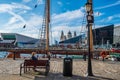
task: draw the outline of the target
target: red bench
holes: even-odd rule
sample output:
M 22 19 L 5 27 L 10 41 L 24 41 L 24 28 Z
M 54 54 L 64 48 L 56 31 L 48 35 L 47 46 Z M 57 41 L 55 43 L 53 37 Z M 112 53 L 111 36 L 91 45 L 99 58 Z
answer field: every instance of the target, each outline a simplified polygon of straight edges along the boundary
M 50 65 L 49 60 L 25 60 L 24 63 L 20 64 L 20 75 L 21 77 L 22 68 L 24 68 L 24 73 L 26 73 L 29 68 L 30 71 L 30 68 L 44 68 L 45 70 L 45 74 L 47 77 L 47 73 L 48 74 L 50 69 Z

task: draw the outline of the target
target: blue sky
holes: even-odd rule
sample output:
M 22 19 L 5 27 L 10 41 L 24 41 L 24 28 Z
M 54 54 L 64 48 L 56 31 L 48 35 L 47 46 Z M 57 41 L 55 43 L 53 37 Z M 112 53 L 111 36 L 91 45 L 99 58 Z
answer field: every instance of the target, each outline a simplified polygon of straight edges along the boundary
M 29 36 L 36 38 L 38 38 L 39 34 L 39 30 L 41 29 L 43 17 L 44 11 L 44 0 L 0 0 L 0 34 L 1 32 L 5 32 L 9 33 L 10 32 L 23 34 Z M 84 26 L 87 24 L 83 24 L 83 28 L 82 25 L 84 15 L 86 15 L 84 6 L 87 0 L 51 0 L 51 25 L 50 32 L 52 32 L 52 41 L 57 40 L 59 41 L 62 29 L 64 32 L 64 34 L 67 34 L 69 30 L 73 33 L 75 30 L 77 33 L 78 36 L 82 30 L 83 31 L 84 31 L 86 27 Z M 116 26 L 120 25 L 120 0 L 93 0 L 93 6 L 95 23 L 95 28 L 99 27 L 113 24 Z M 38 4 L 37 8 L 34 8 L 35 4 Z M 26 24 L 26 28 L 23 28 L 24 24 Z

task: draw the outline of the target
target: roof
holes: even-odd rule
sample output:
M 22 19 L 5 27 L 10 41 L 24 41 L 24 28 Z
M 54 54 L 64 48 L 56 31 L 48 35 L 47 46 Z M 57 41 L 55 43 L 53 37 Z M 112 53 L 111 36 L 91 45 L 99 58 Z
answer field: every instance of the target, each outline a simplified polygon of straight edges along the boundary
M 34 44 L 36 40 L 37 42 L 37 39 L 26 36 L 20 34 L 16 34 L 16 42 L 28 43 L 32 42 L 33 43 L 34 41 Z
M 15 40 L 16 39 L 15 34 L 16 33 L 1 33 L 1 38 L 4 40 Z
M 34 43 L 39 41 L 39 39 L 35 39 L 28 42 L 29 43 Z
M 37 39 L 23 35 L 15 33 L 1 33 L 1 40 L 4 40 L 1 42 L 7 42 L 8 40 L 8 44 L 11 40 L 16 40 L 16 42 L 21 43 L 27 44 L 30 43 L 34 43 L 38 42 L 39 39 Z
M 75 43 L 79 42 L 82 38 L 82 35 L 80 35 L 75 37 L 62 41 L 58 42 L 60 43 Z

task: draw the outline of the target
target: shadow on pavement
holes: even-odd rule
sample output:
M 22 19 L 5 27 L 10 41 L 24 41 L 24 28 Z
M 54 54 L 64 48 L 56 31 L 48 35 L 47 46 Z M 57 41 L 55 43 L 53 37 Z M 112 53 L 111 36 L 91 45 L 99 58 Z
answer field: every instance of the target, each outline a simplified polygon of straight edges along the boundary
M 85 76 L 74 75 L 71 77 L 66 77 L 65 75 L 64 77 L 62 73 L 49 73 L 48 76 L 43 76 L 45 75 L 40 76 L 42 75 L 36 75 L 34 79 L 35 80 L 115 80 L 113 79 L 99 76 L 91 76 L 93 77 L 88 76 L 84 77 Z

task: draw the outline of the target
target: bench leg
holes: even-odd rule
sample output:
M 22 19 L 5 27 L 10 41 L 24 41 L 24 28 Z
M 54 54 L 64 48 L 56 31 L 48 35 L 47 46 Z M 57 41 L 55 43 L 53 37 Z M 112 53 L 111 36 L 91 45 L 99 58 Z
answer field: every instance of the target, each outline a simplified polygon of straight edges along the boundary
M 27 71 L 27 67 L 25 67 L 25 74 Z
M 28 70 L 30 71 L 30 67 Z
M 21 75 L 22 67 L 20 67 L 20 77 Z
M 26 67 L 24 65 L 24 73 L 26 73 Z

